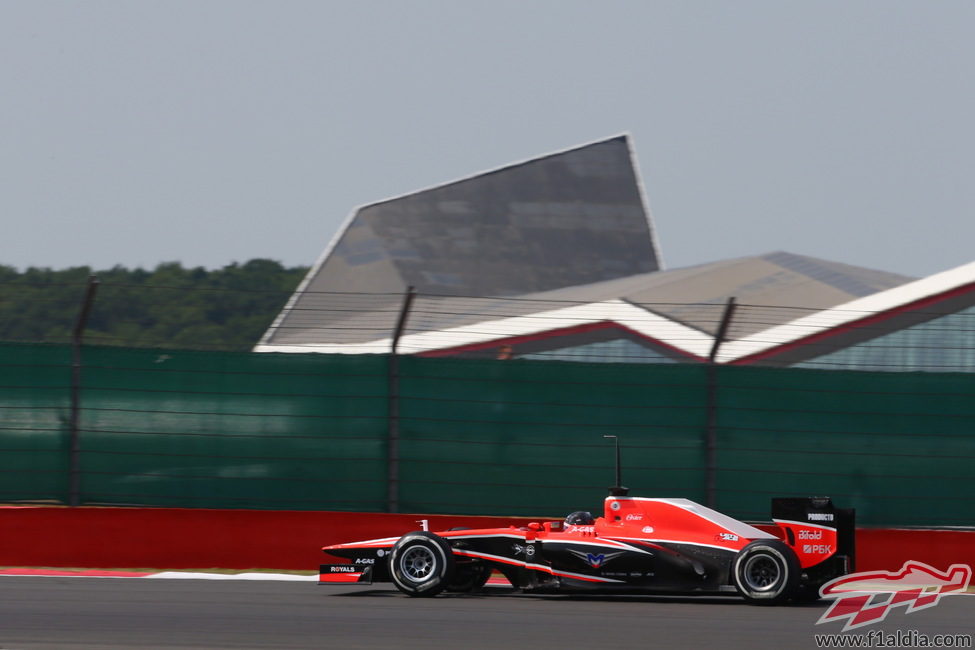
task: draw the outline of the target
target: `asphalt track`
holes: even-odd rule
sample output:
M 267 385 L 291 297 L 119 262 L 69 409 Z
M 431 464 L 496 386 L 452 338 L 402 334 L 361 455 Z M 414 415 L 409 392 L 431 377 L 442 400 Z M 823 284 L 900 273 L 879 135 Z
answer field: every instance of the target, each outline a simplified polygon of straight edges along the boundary
M 0 577 L 0 648 L 349 648 L 394 648 L 398 649 L 461 648 L 615 649 L 646 648 L 815 648 L 814 633 L 839 632 L 839 624 L 815 625 L 826 604 L 791 607 L 755 607 L 733 599 L 633 597 L 540 596 L 517 593 L 509 589 L 490 589 L 489 593 L 424 599 L 408 598 L 386 587 L 327 586 L 297 582 Z M 949 596 L 936 607 L 909 614 L 894 610 L 881 626 L 887 631 L 915 629 L 926 634 L 975 633 L 975 596 Z

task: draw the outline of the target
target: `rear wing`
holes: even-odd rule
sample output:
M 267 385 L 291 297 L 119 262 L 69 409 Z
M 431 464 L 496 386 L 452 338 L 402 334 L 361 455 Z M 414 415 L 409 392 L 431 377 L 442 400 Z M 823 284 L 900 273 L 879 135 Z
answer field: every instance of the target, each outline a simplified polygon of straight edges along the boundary
M 825 580 L 855 571 L 855 511 L 851 509 L 836 508 L 829 497 L 812 497 L 808 498 L 772 498 L 771 513 L 773 521 L 779 528 L 783 539 L 796 553 L 802 567 L 813 581 Z

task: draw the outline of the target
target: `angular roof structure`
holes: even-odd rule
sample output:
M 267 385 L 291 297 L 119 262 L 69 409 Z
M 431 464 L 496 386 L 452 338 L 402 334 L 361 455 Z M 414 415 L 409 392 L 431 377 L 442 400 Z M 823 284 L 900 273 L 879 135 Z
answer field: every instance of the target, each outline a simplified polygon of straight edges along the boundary
M 774 324 L 758 332 L 740 337 L 722 346 L 717 362 L 740 364 L 755 363 L 785 366 L 894 332 L 935 320 L 949 314 L 958 313 L 975 305 L 975 261 L 920 279 L 810 313 L 781 324 Z M 968 324 L 966 332 L 974 332 L 975 328 Z
M 826 308 L 912 281 L 906 276 L 779 252 L 761 256 L 735 259 L 679 269 L 633 275 L 628 277 L 508 298 L 417 294 L 400 349 L 407 353 L 432 354 L 490 355 L 500 344 L 517 343 L 520 352 L 544 349 L 550 340 L 586 334 L 580 338 L 593 339 L 595 329 L 623 329 L 629 336 L 671 349 L 675 354 L 693 358 L 707 357 L 726 302 L 730 296 L 750 306 L 751 316 L 736 318 L 729 337 L 739 338 Z M 313 337 L 287 344 L 258 346 L 258 351 L 308 351 L 358 353 L 389 351 L 392 331 L 402 297 L 390 294 L 387 303 L 378 295 L 317 294 L 321 311 L 304 312 L 303 317 L 319 323 Z
M 328 319 L 316 297 L 323 292 L 390 294 L 398 296 L 410 285 L 421 293 L 456 296 L 516 296 L 656 271 L 662 266 L 650 215 L 643 194 L 628 137 L 622 135 L 357 208 L 311 271 L 262 343 L 281 344 L 315 337 L 312 329 Z
M 921 279 L 779 251 L 664 271 L 627 136 L 618 136 L 356 209 L 255 349 L 259 352 L 389 353 L 408 287 L 415 287 L 406 325 L 397 341 L 399 352 L 419 355 L 636 362 L 713 361 L 718 363 L 888 370 L 972 371 L 975 367 L 975 262 Z M 731 316 L 727 330 L 720 327 L 724 315 Z
M 740 303 L 759 306 L 775 306 L 779 313 L 764 315 L 761 321 L 749 323 L 739 319 L 730 335 L 735 338 L 765 328 L 769 318 L 779 322 L 785 322 L 809 311 L 822 309 L 910 282 L 913 277 L 779 251 L 758 256 L 738 258 L 630 277 L 529 296 L 524 298 L 597 302 L 610 299 L 621 299 L 673 320 L 711 334 L 716 332 L 725 303 L 732 296 Z

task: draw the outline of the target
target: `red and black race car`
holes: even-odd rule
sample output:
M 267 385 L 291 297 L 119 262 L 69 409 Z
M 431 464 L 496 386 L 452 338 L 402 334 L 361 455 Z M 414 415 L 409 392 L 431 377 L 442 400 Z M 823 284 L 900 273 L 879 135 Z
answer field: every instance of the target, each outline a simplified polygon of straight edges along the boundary
M 433 532 L 417 531 L 400 536 L 327 546 L 322 551 L 352 562 L 322 565 L 319 584 L 390 582 L 409 596 L 435 596 L 443 591 L 464 592 L 481 588 L 495 570 L 501 572 L 513 586 L 524 590 L 675 594 L 739 594 L 752 603 L 769 604 L 819 598 L 819 586 L 854 569 L 854 511 L 835 508 L 829 498 L 785 498 L 772 500 L 772 534 L 686 499 L 629 497 L 625 488 L 615 487 L 605 500 L 603 516 L 595 518 L 588 512 L 574 512 L 564 519 L 518 527 Z

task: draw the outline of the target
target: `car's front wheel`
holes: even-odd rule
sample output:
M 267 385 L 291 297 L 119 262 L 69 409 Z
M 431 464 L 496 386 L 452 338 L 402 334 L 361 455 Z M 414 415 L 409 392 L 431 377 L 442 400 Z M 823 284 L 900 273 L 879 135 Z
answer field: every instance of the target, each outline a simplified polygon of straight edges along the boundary
M 393 582 L 400 591 L 411 596 L 434 596 L 440 593 L 452 582 L 454 573 L 454 559 L 450 546 L 441 538 L 435 534 L 423 531 L 417 531 L 403 535 L 390 550 L 389 563 L 390 576 Z
M 735 558 L 732 569 L 732 574 L 735 586 L 747 601 L 757 604 L 777 604 L 785 601 L 796 593 L 801 569 L 795 553 L 785 544 L 778 540 L 757 540 L 744 547 Z

